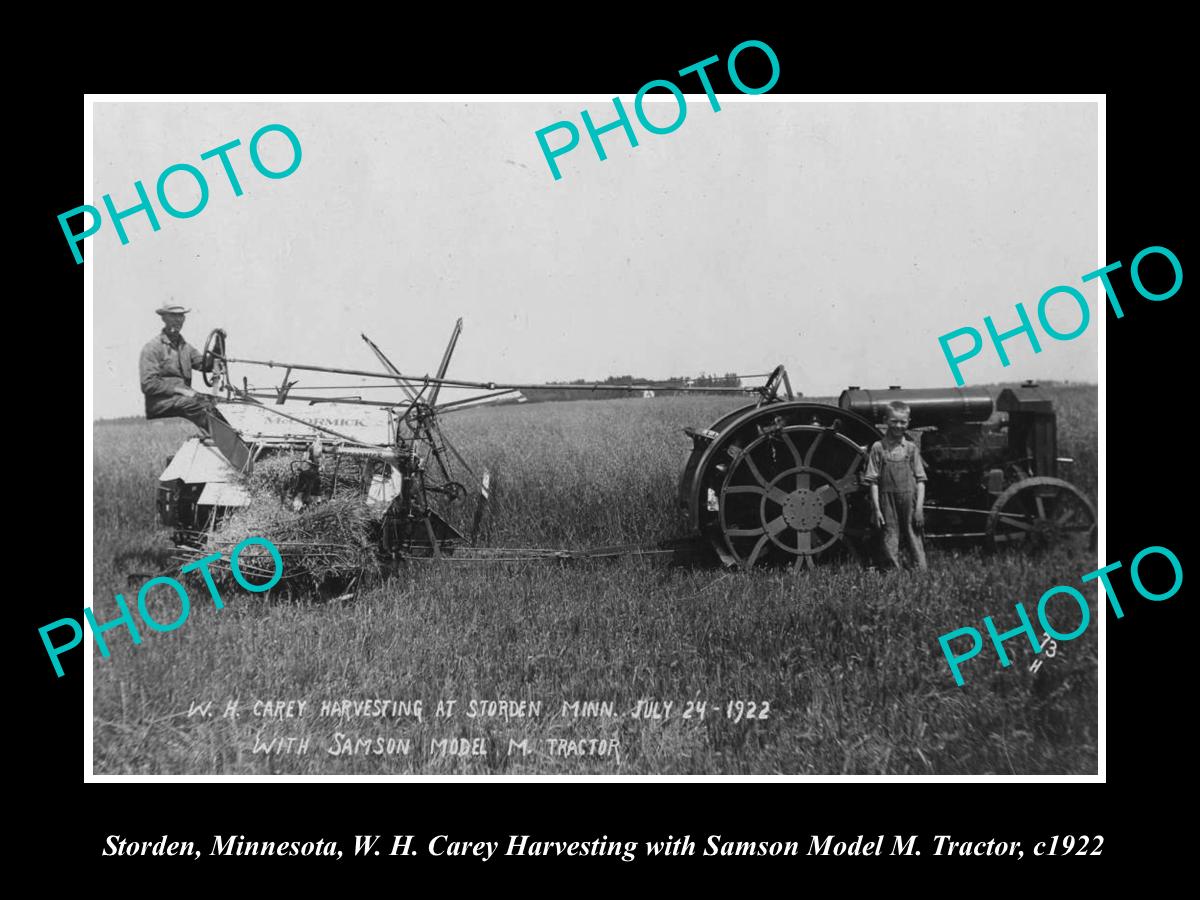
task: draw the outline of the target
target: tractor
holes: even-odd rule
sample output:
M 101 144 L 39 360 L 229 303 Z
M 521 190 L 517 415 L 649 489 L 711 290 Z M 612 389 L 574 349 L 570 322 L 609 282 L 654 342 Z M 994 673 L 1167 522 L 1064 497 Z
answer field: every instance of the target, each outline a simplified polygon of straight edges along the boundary
M 984 539 L 993 546 L 1044 546 L 1065 541 L 1090 542 L 1095 537 L 1096 513 L 1090 501 L 1076 486 L 1058 476 L 1073 460 L 1058 456 L 1054 405 L 1034 382 L 1001 390 L 996 400 L 982 389 L 863 389 L 855 385 L 842 392 L 836 406 L 778 395 L 779 379 L 761 402 L 730 412 L 706 429 L 685 428 L 694 443 L 679 486 L 679 503 L 695 533 L 703 537 L 723 564 L 749 569 L 762 564 L 796 564 L 807 568 L 823 555 L 846 551 L 865 561 L 873 556 L 869 499 L 862 478 L 870 446 L 880 438 L 889 403 L 901 400 L 911 408 L 910 428 L 926 466 L 926 538 L 938 540 Z

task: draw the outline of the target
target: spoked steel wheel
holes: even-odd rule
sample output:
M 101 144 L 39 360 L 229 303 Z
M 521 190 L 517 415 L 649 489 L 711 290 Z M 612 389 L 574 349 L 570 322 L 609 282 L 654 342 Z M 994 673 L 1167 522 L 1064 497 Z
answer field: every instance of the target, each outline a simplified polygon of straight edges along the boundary
M 815 558 L 845 540 L 853 542 L 866 536 L 869 504 L 859 481 L 868 448 L 879 434 L 869 422 L 845 410 L 820 404 L 794 402 L 770 404 L 724 419 L 707 432 L 692 432 L 698 443 L 685 474 L 684 495 L 690 502 L 700 528 L 726 563 L 748 569 L 761 564 L 811 564 Z
M 1067 544 L 1083 547 L 1090 546 L 1096 535 L 1096 512 L 1087 497 L 1075 486 L 1059 479 L 1047 477 L 1033 477 L 1015 483 L 997 498 L 989 514 L 987 532 L 990 543 L 995 547 L 1014 545 L 1044 547 Z

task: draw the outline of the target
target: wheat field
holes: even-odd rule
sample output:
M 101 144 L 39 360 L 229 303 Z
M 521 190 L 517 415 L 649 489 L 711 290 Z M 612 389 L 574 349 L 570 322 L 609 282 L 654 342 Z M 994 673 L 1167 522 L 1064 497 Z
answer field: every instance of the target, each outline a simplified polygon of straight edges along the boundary
M 1045 590 L 1098 567 L 1093 553 L 1066 550 L 1036 557 L 930 545 L 928 571 L 884 574 L 848 562 L 807 571 L 735 572 L 671 564 L 659 556 L 571 562 L 418 562 L 346 601 L 305 601 L 227 590 L 224 609 L 214 610 L 201 583 L 188 581 L 191 617 L 170 634 L 143 630 L 144 643 L 134 647 L 125 632 L 110 631 L 111 659 L 94 654 L 93 769 L 99 774 L 1065 774 L 1095 773 L 1097 765 L 1097 643 L 1093 589 L 1093 627 L 1030 673 L 1031 649 L 1008 642 L 1015 665 L 1002 669 L 990 649 L 964 666 L 965 686 L 955 687 L 936 637 L 992 614 L 1002 629 L 1016 625 L 1015 602 L 1032 607 Z M 494 475 L 493 503 L 479 539 L 486 546 L 571 548 L 682 537 L 688 530 L 675 504 L 677 481 L 691 444 L 681 427 L 704 426 L 745 401 L 736 398 L 659 397 L 473 409 L 443 418 L 444 431 L 473 466 Z M 134 600 L 141 583 L 170 568 L 168 534 L 155 523 L 154 490 L 164 461 L 194 429 L 186 421 L 101 421 L 94 427 L 94 609 L 101 622 L 113 616 L 115 592 Z M 1077 459 L 1070 476 L 1094 501 L 1096 494 L 1096 387 L 1048 387 L 1059 414 L 1059 453 Z

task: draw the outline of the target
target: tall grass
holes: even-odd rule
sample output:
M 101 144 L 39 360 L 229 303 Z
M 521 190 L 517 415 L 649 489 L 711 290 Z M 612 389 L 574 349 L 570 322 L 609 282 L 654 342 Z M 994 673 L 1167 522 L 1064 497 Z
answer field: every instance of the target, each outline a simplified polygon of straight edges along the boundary
M 1031 649 L 1007 642 L 1016 664 L 1003 669 L 989 650 L 965 665 L 966 686 L 956 688 L 938 646 L 937 635 L 992 615 L 1001 629 L 1016 625 L 1015 602 L 1031 606 L 1052 584 L 1073 584 L 1096 564 L 1086 553 L 1034 557 L 933 548 L 928 573 L 876 574 L 850 564 L 807 571 L 737 573 L 674 567 L 649 559 L 567 563 L 418 563 L 350 603 L 283 603 L 240 592 L 226 594 L 226 608 L 215 612 L 197 585 L 191 618 L 175 633 L 149 634 L 139 648 L 111 631 L 112 659 L 95 661 L 95 769 L 105 773 L 389 773 L 393 772 L 734 773 L 1085 773 L 1097 770 L 1096 626 L 1030 673 Z M 676 481 L 691 444 L 681 426 L 706 426 L 738 400 L 684 397 L 471 410 L 443 418 L 448 436 L 478 471 L 486 465 L 495 477 L 494 507 L 481 542 L 492 546 L 565 546 L 654 540 L 687 532 L 675 505 Z M 134 590 L 163 558 L 168 538 L 154 523 L 153 490 L 163 459 L 193 430 L 185 422 L 96 425 L 95 607 L 111 610 L 111 593 Z M 1060 454 L 1076 456 L 1073 477 L 1090 496 L 1095 494 L 1095 388 L 1052 388 L 1059 414 Z M 368 698 L 424 701 L 424 718 L 339 718 L 317 716 L 321 701 Z M 469 699 L 542 700 L 538 719 L 467 718 Z M 354 738 L 411 739 L 410 755 L 329 754 L 336 732 Z M 618 738 L 619 756 L 552 757 L 549 738 Z M 306 700 L 305 717 L 272 721 L 252 714 L 258 700 Z M 460 758 L 433 753 L 434 739 L 484 737 L 485 754 Z M 563 703 L 610 700 L 617 717 L 579 720 L 559 715 Z M 770 703 L 769 719 L 735 722 L 725 717 L 725 704 L 737 700 Z M 253 753 L 274 737 L 312 739 L 305 755 Z M 628 714 L 643 699 L 675 702 L 670 718 L 642 720 Z M 680 716 L 686 701 L 709 703 L 704 718 Z M 435 717 L 438 700 L 458 700 L 454 717 Z M 191 704 L 213 700 L 211 716 L 187 715 Z M 240 701 L 236 719 L 221 716 L 232 700 Z M 529 742 L 510 754 L 509 741 Z

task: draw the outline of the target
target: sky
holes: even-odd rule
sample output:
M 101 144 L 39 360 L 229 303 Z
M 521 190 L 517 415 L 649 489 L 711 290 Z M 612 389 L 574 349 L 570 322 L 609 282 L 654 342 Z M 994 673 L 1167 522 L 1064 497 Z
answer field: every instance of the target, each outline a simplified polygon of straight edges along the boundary
M 161 231 L 139 213 L 124 220 L 130 243 L 122 247 L 108 218 L 84 248 L 94 279 L 94 418 L 143 414 L 137 367 L 139 349 L 162 327 L 153 310 L 166 303 L 192 307 L 183 334 L 198 348 L 212 327 L 226 328 L 230 356 L 377 369 L 360 333 L 367 333 L 405 373 L 433 372 L 457 317 L 465 322 L 450 374 L 476 380 L 536 382 L 630 374 L 652 378 L 713 372 L 761 373 L 783 362 L 795 389 L 809 395 L 832 395 L 849 385 L 932 387 L 954 385 L 937 337 L 991 315 L 1001 331 L 1017 326 L 1018 301 L 1035 321 L 1038 298 L 1054 285 L 1074 285 L 1090 300 L 1093 324 L 1073 341 L 1042 340 L 1036 356 L 1023 337 L 1005 344 L 1013 363 L 1005 370 L 990 349 L 962 366 L 967 385 L 1030 378 L 1097 382 L 1098 281 L 1082 286 L 1081 276 L 1103 265 L 1097 246 L 1097 113 L 1095 103 L 816 103 L 722 96 L 716 113 L 702 94 L 687 96 L 687 118 L 671 135 L 650 135 L 630 114 L 640 145 L 632 148 L 620 128 L 601 136 L 609 158 L 599 161 L 580 119 L 586 108 L 598 126 L 616 117 L 611 101 L 375 103 L 97 103 L 94 108 L 94 206 L 110 193 L 118 211 L 136 204 L 135 179 L 151 194 L 166 167 L 187 162 L 203 171 L 211 193 L 206 207 L 191 219 L 170 218 L 153 199 Z M 247 145 L 258 128 L 276 122 L 293 129 L 303 149 L 299 167 L 286 178 L 266 179 L 251 164 Z M 580 146 L 557 159 L 563 178 L 554 181 L 535 137 L 536 131 L 564 119 L 581 131 Z M 236 138 L 242 143 L 228 154 L 245 192 L 236 198 L 218 161 L 199 155 Z M 265 165 L 282 170 L 292 159 L 287 139 L 273 132 L 259 145 Z M 185 173 L 167 181 L 168 197 L 178 209 L 193 207 L 199 191 Z M 1050 309 L 1051 324 L 1070 332 L 1080 314 L 1060 298 Z M 647 104 L 651 120 L 665 124 L 677 113 L 671 98 Z M 281 374 L 234 366 L 233 376 L 264 384 Z

